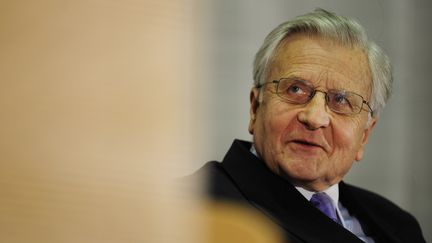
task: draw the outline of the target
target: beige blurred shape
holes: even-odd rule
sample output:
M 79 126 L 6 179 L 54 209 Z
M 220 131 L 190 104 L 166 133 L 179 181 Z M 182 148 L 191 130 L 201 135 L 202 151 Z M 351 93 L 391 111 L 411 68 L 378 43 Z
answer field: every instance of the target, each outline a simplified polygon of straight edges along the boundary
M 222 242 L 227 243 L 236 243 L 240 242 L 257 243 L 280 243 L 284 242 L 283 235 L 278 226 L 277 226 L 261 213 L 258 211 L 245 206 L 234 203 L 224 202 L 214 202 L 208 203 L 202 209 L 201 218 L 199 219 L 203 220 L 204 232 L 202 242 L 211 243 L 218 243 Z
M 194 28 L 201 18 L 198 4 L 193 0 L 74 0 L 18 0 L 0 2 L 0 242 L 194 242 L 195 234 L 187 225 L 180 225 L 176 200 L 169 179 L 178 175 L 192 160 L 190 147 L 196 147 L 193 128 L 200 125 L 191 123 L 199 116 L 190 99 L 193 85 L 200 70 L 195 48 L 200 42 Z M 189 195 L 182 195 L 189 200 Z

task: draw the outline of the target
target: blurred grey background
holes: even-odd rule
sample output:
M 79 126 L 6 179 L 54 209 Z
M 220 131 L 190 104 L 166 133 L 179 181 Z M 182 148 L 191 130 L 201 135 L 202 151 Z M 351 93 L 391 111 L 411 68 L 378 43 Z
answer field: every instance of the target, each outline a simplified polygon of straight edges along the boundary
M 367 30 L 371 39 L 383 47 L 391 58 L 394 68 L 394 94 L 383 113 L 368 144 L 364 160 L 355 164 L 345 180 L 349 182 L 376 192 L 390 199 L 416 216 L 420 223 L 427 241 L 432 241 L 432 224 L 431 195 L 432 181 L 429 174 L 432 170 L 432 165 L 429 153 L 431 148 L 431 132 L 429 128 L 432 121 L 431 100 L 432 83 L 431 52 L 432 34 L 430 26 L 432 22 L 432 2 L 425 0 L 366 0 L 362 1 L 350 0 L 269 0 L 265 1 L 251 0 L 210 0 L 205 3 L 204 13 L 208 22 L 200 24 L 200 30 L 208 43 L 202 49 L 203 60 L 208 64 L 207 76 L 201 78 L 204 95 L 195 101 L 201 103 L 204 114 L 200 133 L 202 144 L 207 150 L 201 153 L 193 167 L 197 168 L 209 160 L 221 160 L 234 138 L 250 140 L 251 138 L 247 131 L 249 106 L 249 91 L 252 86 L 252 61 L 265 36 L 280 23 L 301 14 L 312 11 L 318 7 L 356 18 Z

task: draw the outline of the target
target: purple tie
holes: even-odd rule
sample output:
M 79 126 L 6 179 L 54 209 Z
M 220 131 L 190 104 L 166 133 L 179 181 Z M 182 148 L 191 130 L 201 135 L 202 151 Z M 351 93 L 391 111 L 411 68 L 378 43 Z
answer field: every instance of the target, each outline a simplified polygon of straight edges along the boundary
M 339 224 L 342 225 L 340 221 L 337 216 L 336 211 L 332 203 L 331 198 L 325 193 L 321 192 L 319 193 L 315 193 L 312 197 L 310 201 L 313 205 L 334 221 Z

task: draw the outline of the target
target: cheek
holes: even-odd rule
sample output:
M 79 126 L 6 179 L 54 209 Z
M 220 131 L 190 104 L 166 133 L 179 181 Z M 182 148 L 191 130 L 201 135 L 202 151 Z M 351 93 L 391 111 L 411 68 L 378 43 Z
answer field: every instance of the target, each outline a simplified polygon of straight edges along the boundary
M 333 147 L 333 153 L 329 156 L 328 166 L 325 167 L 326 172 L 325 176 L 328 181 L 332 183 L 335 183 L 345 176 L 351 167 L 354 161 L 355 161 L 355 157 L 359 148 L 359 144 L 360 139 L 359 130 L 352 126 L 344 126 L 340 124 L 334 127 L 333 132 L 333 138 L 332 138 L 334 142 Z
M 287 109 L 285 104 L 275 103 L 270 104 L 266 104 L 261 107 L 257 119 L 256 123 L 254 136 L 254 140 L 258 149 L 264 157 L 270 161 L 274 161 L 276 157 L 280 156 L 283 152 L 284 143 L 286 135 L 290 132 L 290 125 L 295 117 L 295 112 L 291 109 Z
M 293 119 L 295 119 L 295 112 L 291 109 L 287 109 L 283 107 L 274 107 L 268 110 L 271 111 L 267 113 L 264 121 L 265 121 L 264 125 L 269 138 L 270 138 L 275 142 L 279 143 L 283 143 L 285 135 L 291 131 L 290 125 L 292 124 Z
M 335 152 L 339 151 L 341 153 L 345 154 L 345 156 L 354 157 L 357 152 L 359 148 L 360 144 L 362 138 L 363 130 L 359 128 L 360 124 L 354 123 L 340 123 L 333 131 L 334 133 L 333 140 L 335 143 Z

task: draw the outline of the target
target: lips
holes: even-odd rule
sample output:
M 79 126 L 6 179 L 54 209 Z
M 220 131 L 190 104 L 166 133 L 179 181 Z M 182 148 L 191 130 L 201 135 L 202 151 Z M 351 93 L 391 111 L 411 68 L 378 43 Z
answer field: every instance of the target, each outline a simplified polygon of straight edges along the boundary
M 297 139 L 292 141 L 294 143 L 299 143 L 304 145 L 315 146 L 319 146 L 320 148 L 319 144 L 313 143 L 315 142 L 311 142 L 304 140 L 300 140 Z
M 312 142 L 304 140 L 293 140 L 292 142 L 304 145 L 311 146 L 316 146 L 321 147 L 319 144 Z
M 307 139 L 302 138 L 300 139 L 293 139 L 289 141 L 289 142 L 307 149 L 309 148 L 312 149 L 320 148 L 324 150 L 325 151 L 327 151 L 327 145 L 325 142 L 321 142 L 317 140 Z

